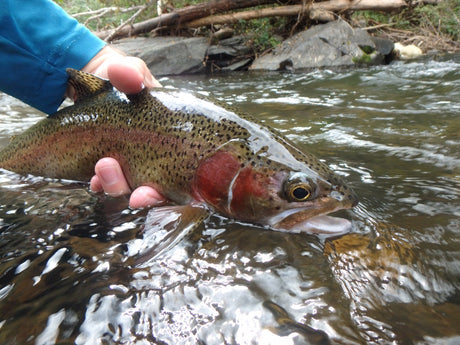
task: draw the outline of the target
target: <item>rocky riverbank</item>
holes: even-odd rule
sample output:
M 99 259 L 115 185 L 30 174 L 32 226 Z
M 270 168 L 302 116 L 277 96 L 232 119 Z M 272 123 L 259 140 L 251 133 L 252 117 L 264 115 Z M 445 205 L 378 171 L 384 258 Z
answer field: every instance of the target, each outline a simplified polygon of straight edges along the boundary
M 323 24 L 317 25 L 299 33 L 284 41 L 271 52 L 260 57 L 256 57 L 251 47 L 250 40 L 247 36 L 236 36 L 213 40 L 203 37 L 144 37 L 123 39 L 115 42 L 114 46 L 128 54 L 141 57 L 147 64 L 156 76 L 223 71 L 254 70 L 283 71 L 297 71 L 314 68 L 345 67 L 368 65 L 385 64 L 395 57 L 394 44 L 391 40 L 372 37 L 364 30 L 352 27 L 344 21 L 339 20 Z

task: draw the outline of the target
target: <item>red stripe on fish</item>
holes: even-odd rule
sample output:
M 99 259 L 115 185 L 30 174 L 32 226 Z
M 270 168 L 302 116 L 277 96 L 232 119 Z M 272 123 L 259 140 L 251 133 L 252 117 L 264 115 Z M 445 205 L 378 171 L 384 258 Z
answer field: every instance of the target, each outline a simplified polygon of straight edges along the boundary
M 233 183 L 232 190 L 232 197 L 230 201 L 230 214 L 237 214 L 242 216 L 241 219 L 253 219 L 261 211 L 257 205 L 260 204 L 260 200 L 269 199 L 268 189 L 270 184 L 270 177 L 265 174 L 263 174 L 249 166 L 242 169 Z M 257 199 L 259 202 L 252 202 Z
M 215 154 L 205 159 L 200 165 L 197 171 L 195 181 L 194 192 L 200 197 L 222 212 L 228 214 L 228 208 L 229 190 L 235 177 L 240 169 L 241 164 L 235 155 L 229 152 L 220 151 Z

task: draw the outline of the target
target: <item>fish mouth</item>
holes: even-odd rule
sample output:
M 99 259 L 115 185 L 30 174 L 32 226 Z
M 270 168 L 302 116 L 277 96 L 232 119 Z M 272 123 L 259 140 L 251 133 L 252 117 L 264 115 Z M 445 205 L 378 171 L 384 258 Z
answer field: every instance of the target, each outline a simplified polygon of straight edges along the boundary
M 280 231 L 284 231 L 294 233 L 303 233 L 333 236 L 340 235 L 350 232 L 352 228 L 352 224 L 350 220 L 343 218 L 335 217 L 327 215 L 327 214 L 344 208 L 342 207 L 338 207 L 328 212 L 324 212 L 324 210 L 313 209 L 297 208 L 286 210 L 280 213 L 271 219 L 269 223 L 272 228 Z
M 290 229 L 290 232 L 298 231 L 299 232 L 312 234 L 333 236 L 342 235 L 350 232 L 352 228 L 352 223 L 348 219 L 336 217 L 325 215 L 319 215 L 299 223 L 294 227 Z

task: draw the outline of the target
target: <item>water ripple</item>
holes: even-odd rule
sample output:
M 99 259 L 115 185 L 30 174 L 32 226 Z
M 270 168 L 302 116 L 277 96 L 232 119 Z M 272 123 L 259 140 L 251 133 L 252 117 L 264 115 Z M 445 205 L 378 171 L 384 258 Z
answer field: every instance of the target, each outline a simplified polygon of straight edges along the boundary
M 356 135 L 351 134 L 339 129 L 332 129 L 313 137 L 313 139 L 324 139 L 339 145 L 350 147 L 366 148 L 370 152 L 385 152 L 390 156 L 394 156 L 409 161 L 416 161 L 422 163 L 432 164 L 436 166 L 454 170 L 460 168 L 460 159 L 440 153 L 433 152 L 431 147 L 429 150 L 425 149 L 407 146 L 392 146 L 388 144 L 378 143 L 371 141 L 358 138 Z
M 194 90 L 233 103 L 289 136 L 304 150 L 314 153 L 351 184 L 360 197 L 359 207 L 337 214 L 352 219 L 353 231 L 345 236 L 329 239 L 275 232 L 213 216 L 203 226 L 158 258 L 136 266 L 136 253 L 129 252 L 129 244 L 143 239 L 142 225 L 146 215 L 146 210 L 130 210 L 125 199 L 109 198 L 89 192 L 87 185 L 17 175 L 0 170 L 0 309 L 0 343 L 37 344 L 41 343 L 192 344 L 321 344 L 330 341 L 339 344 L 444 344 L 458 340 L 460 275 L 459 166 L 460 56 L 438 60 L 429 59 L 369 68 L 340 71 L 324 70 L 293 74 L 230 74 L 217 77 L 192 76 L 161 79 L 164 85 Z M 0 145 L 6 144 L 10 135 L 21 131 L 43 116 L 4 95 L 0 95 Z

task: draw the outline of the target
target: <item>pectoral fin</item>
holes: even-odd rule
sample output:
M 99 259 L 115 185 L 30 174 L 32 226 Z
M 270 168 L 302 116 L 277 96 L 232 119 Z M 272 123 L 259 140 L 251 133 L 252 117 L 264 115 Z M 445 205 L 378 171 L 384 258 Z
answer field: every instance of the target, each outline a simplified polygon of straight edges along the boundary
M 142 238 L 130 241 L 128 244 L 128 256 L 137 256 L 136 265 L 142 264 L 151 259 L 156 258 L 167 251 L 175 245 L 188 234 L 200 225 L 209 215 L 209 211 L 203 204 L 190 204 L 182 206 L 167 206 L 154 208 L 149 211 L 145 223 Z

